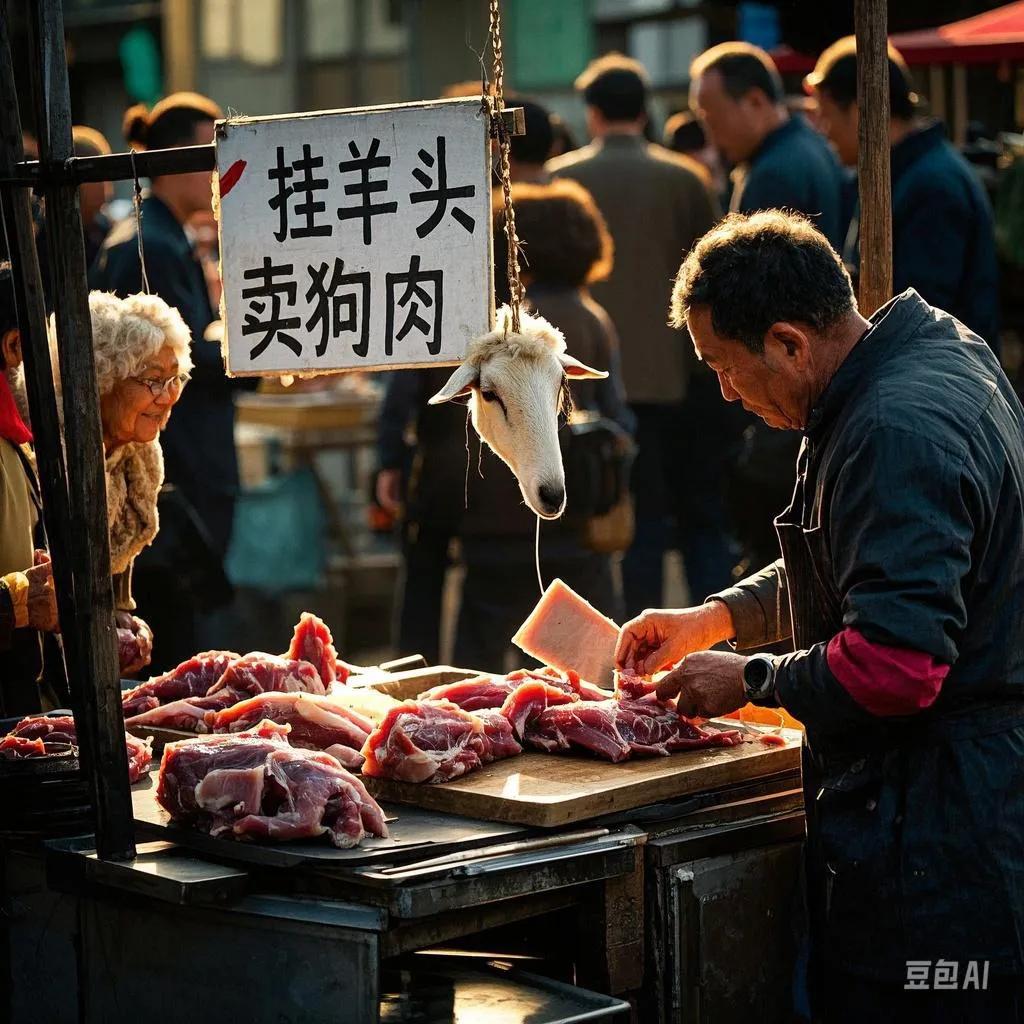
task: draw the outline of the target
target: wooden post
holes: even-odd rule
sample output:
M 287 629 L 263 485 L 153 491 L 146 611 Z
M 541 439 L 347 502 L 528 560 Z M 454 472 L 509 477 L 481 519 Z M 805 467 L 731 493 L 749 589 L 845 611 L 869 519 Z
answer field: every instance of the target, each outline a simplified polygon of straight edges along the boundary
M 62 631 L 83 767 L 90 782 L 96 817 L 97 853 L 104 859 L 126 859 L 134 856 L 134 826 L 120 694 L 118 657 L 114 631 L 104 455 L 92 341 L 84 247 L 76 184 L 65 182 L 48 184 L 44 191 L 59 360 L 64 420 L 68 522 L 63 531 L 56 517 L 49 540 L 60 589 L 72 585 L 72 608 L 62 601 Z M 30 65 L 37 108 L 41 163 L 48 166 L 60 165 L 73 155 L 70 103 L 61 5 L 59 0 L 29 0 L 29 20 L 32 54 Z M 41 439 L 40 459 L 52 457 L 52 439 Z M 29 274 L 39 272 L 29 259 Z M 17 104 L 12 87 L 8 101 Z M 19 251 L 25 248 L 25 240 L 19 238 Z
M 892 223 L 889 126 L 890 119 L 886 0 L 855 0 L 859 126 L 858 175 L 860 203 L 860 309 L 867 317 L 892 297 Z
M 967 74 L 966 67 L 961 64 L 953 65 L 952 73 L 953 89 L 953 143 L 957 148 L 961 148 L 966 144 L 969 113 Z

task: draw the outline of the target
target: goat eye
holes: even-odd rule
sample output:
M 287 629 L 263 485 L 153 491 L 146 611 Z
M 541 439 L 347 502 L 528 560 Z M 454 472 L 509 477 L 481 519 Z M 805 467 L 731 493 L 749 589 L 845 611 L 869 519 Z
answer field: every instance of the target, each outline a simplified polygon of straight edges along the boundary
M 480 395 L 483 400 L 487 402 L 493 402 L 499 399 L 497 395 L 493 390 L 481 390 Z

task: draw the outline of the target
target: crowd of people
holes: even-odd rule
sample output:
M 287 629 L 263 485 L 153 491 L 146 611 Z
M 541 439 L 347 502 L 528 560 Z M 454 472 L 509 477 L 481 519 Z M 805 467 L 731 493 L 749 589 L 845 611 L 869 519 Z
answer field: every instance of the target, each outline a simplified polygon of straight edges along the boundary
M 575 412 L 562 433 L 569 491 L 567 515 L 539 533 L 543 576 L 559 576 L 611 618 L 622 622 L 665 602 L 665 552 L 679 550 L 691 595 L 714 594 L 743 572 L 778 557 L 774 518 L 790 499 L 800 433 L 772 431 L 737 403 L 722 402 L 719 380 L 667 318 L 671 289 L 682 259 L 725 213 L 780 208 L 805 214 L 840 253 L 855 281 L 858 243 L 856 53 L 851 39 L 830 46 L 804 84 L 813 101 L 808 111 L 792 109 L 770 55 L 747 43 L 723 43 L 698 56 L 690 69 L 690 107 L 670 117 L 657 144 L 650 82 L 642 64 L 616 53 L 596 59 L 576 80 L 590 142 L 578 148 L 565 122 L 525 95 L 507 98 L 526 112 L 526 133 L 513 138 L 510 163 L 527 305 L 563 331 L 575 355 L 610 372 L 607 380 L 572 384 Z M 123 317 L 163 322 L 176 363 L 144 348 L 122 362 L 122 390 L 155 410 L 139 411 L 136 423 L 160 426 L 159 444 L 132 436 L 106 452 L 112 473 L 124 467 L 126 446 L 163 454 L 145 473 L 120 472 L 128 487 L 107 484 L 137 519 L 130 589 L 118 593 L 121 611 L 140 609 L 154 636 L 151 670 L 164 669 L 219 640 L 208 627 L 209 614 L 231 597 L 224 571 L 240 482 L 234 434 L 234 393 L 255 383 L 229 380 L 217 345 L 207 340 L 219 296 L 216 255 L 207 251 L 212 195 L 210 175 L 199 173 L 155 177 L 136 215 L 110 225 L 108 183 L 83 184 L 79 200 L 91 286 L 96 319 L 96 295 L 153 297 Z M 403 566 L 394 639 L 399 652 L 440 659 L 445 575 L 456 559 L 465 568 L 452 659 L 474 667 L 500 671 L 508 656 L 508 639 L 536 601 L 535 519 L 523 505 L 512 478 L 488 450 L 466 452 L 466 423 L 460 408 L 427 406 L 444 372 L 411 370 L 389 375 L 380 417 L 376 498 L 396 515 Z M 895 283 L 950 311 L 998 351 L 998 287 L 991 211 L 972 169 L 946 140 L 941 123 L 920 117 L 908 70 L 897 52 L 889 52 Z M 1 270 L 4 383 L 0 381 L 0 467 L 4 488 L 0 501 L 0 650 L 17 650 L 24 676 L 37 678 L 39 643 L 22 630 L 56 625 L 49 571 L 38 531 L 38 493 L 27 449 L 30 438 L 9 274 Z M 125 114 L 124 138 L 135 149 L 210 143 L 221 109 L 206 96 L 179 93 Z M 506 300 L 504 214 L 497 202 L 494 217 L 496 299 Z M 92 128 L 74 128 L 76 154 L 109 154 L 109 142 Z M 620 488 L 595 499 L 594 475 L 604 471 Z M 47 263 L 45 234 L 39 234 L 40 262 Z M 106 396 L 105 416 L 124 403 Z M 191 343 L 179 352 L 180 333 L 177 317 Z M 144 331 L 124 328 L 141 345 Z M 106 343 L 95 326 L 97 353 Z
M 559 326 L 588 363 L 610 370 L 605 395 L 624 395 L 624 402 L 597 401 L 593 385 L 576 385 L 577 404 L 631 432 L 635 443 L 630 485 L 634 528 L 618 532 L 619 545 L 593 545 L 588 538 L 586 503 L 568 496 L 567 523 L 540 531 L 540 563 L 547 578 L 559 575 L 616 621 L 665 604 L 665 552 L 679 550 L 691 595 L 713 594 L 744 573 L 779 557 L 774 518 L 790 502 L 801 432 L 773 430 L 737 403 L 723 402 L 719 382 L 666 317 L 673 282 L 685 253 L 725 214 L 779 208 L 805 214 L 839 252 L 856 285 L 858 249 L 856 50 L 850 37 L 827 49 L 803 84 L 811 102 L 793 110 L 771 55 L 748 43 L 726 42 L 699 55 L 690 68 L 690 106 L 666 121 L 662 145 L 654 141 L 650 80 L 639 62 L 615 53 L 593 61 L 575 84 L 585 110 L 589 144 L 556 156 L 552 115 L 528 97 L 511 97 L 526 113 L 526 134 L 512 139 L 511 174 L 530 305 Z M 465 489 L 464 422 L 457 410 L 428 408 L 431 374 L 392 374 L 381 420 L 379 501 L 400 513 L 404 571 L 396 638 L 400 652 L 438 655 L 442 587 L 446 571 L 457 557 L 466 569 L 453 656 L 457 663 L 497 671 L 507 659 L 508 624 L 522 621 L 537 597 L 532 518 L 516 497 L 506 475 L 484 456 L 482 480 L 474 470 Z M 899 53 L 889 48 L 895 292 L 915 288 L 924 299 L 947 309 L 999 351 L 996 251 L 991 210 L 975 171 L 946 139 L 943 124 L 920 115 L 910 75 Z M 573 246 L 596 232 L 609 236 L 603 254 L 585 270 Z M 494 218 L 497 256 L 505 243 L 501 211 Z M 573 436 L 562 445 L 571 464 Z M 571 301 L 556 301 L 559 288 Z

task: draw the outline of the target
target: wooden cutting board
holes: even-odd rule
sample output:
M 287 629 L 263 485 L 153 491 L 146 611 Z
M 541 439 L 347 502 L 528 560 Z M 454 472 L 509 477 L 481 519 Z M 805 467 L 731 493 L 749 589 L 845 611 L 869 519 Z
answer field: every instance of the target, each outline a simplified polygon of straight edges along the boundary
M 412 784 L 363 777 L 368 788 L 379 799 L 480 819 L 544 827 L 560 826 L 628 810 L 799 768 L 801 734 L 794 730 L 783 730 L 786 746 L 766 746 L 757 740 L 729 748 L 714 748 L 683 752 L 664 757 L 635 760 L 614 764 L 587 757 L 528 752 L 485 767 L 461 779 L 441 784 Z

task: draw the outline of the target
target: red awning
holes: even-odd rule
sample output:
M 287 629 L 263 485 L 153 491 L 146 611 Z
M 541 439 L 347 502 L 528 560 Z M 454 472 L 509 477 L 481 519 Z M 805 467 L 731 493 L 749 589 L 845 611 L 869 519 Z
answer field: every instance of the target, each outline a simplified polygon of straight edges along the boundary
M 937 64 L 970 64 L 993 63 L 1005 60 L 1024 60 L 1024 0 L 1009 4 L 973 17 L 934 28 L 896 34 L 889 38 L 910 65 Z M 772 55 L 782 73 L 808 72 L 814 68 L 815 58 L 783 46 L 774 50 Z
M 1004 60 L 1024 60 L 1024 2 L 1019 1 L 973 17 L 936 28 L 896 34 L 890 40 L 910 64 L 958 63 L 963 64 L 992 63 Z

